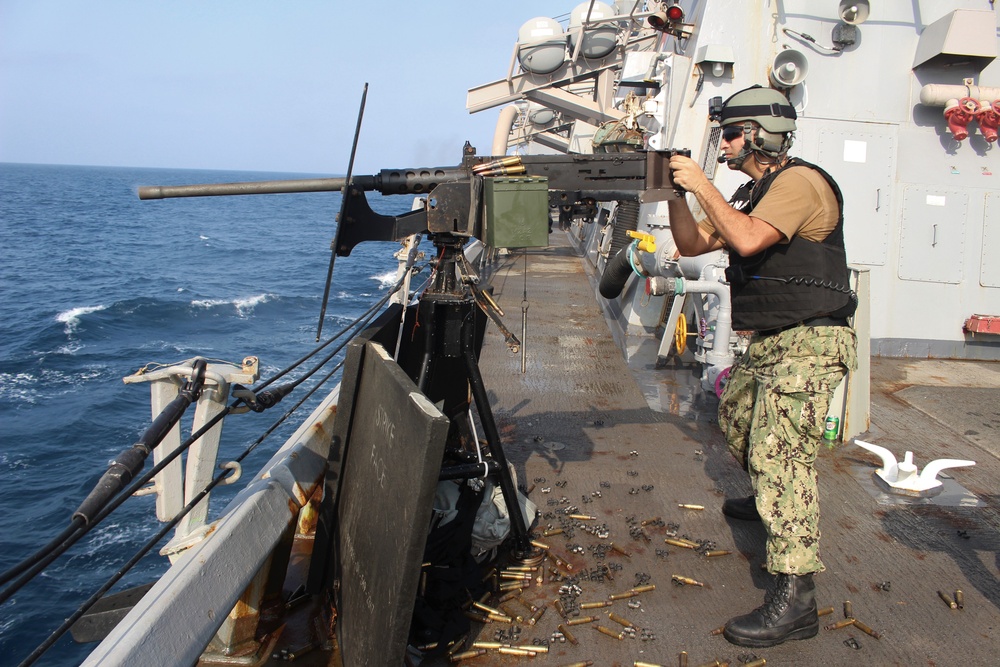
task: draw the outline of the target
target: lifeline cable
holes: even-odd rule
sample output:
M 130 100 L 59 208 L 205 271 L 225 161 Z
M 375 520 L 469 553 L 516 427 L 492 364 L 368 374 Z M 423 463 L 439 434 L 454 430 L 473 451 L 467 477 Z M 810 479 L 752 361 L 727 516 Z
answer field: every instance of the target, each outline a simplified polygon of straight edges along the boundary
M 21 573 L 21 576 L 0 593 L 1 605 L 92 529 L 183 452 L 237 407 L 246 400 L 239 398 L 217 414 L 148 472 L 136 478 L 130 486 L 113 498 L 89 522 L 75 516 L 70 525 L 55 539 L 30 557 L 4 573 L 4 583 Z M 374 312 L 388 301 L 404 282 L 401 278 L 383 298 L 335 336 L 266 381 L 253 390 L 254 394 L 295 368 L 356 326 L 355 336 L 374 316 Z M 350 339 L 331 353 L 319 364 L 292 385 L 290 391 L 316 372 L 339 352 Z M 39 558 L 48 549 L 47 554 Z

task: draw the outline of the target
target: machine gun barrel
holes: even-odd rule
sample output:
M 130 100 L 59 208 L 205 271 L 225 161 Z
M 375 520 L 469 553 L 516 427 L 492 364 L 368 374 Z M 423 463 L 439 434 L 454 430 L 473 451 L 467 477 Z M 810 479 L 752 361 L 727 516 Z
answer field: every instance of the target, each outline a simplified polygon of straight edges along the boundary
M 315 179 L 279 180 L 214 184 L 204 184 L 169 186 L 142 186 L 137 190 L 140 200 L 189 197 L 244 195 L 341 191 L 346 183 L 346 178 L 317 178 Z M 367 190 L 374 189 L 375 176 L 359 176 L 354 179 L 355 186 Z
M 346 183 L 346 178 L 317 178 L 313 179 L 279 180 L 214 184 L 203 184 L 168 186 L 142 186 L 137 190 L 140 200 L 188 197 L 246 195 L 342 191 Z M 470 177 L 470 171 L 463 167 L 433 167 L 427 168 L 383 169 L 379 174 L 355 176 L 352 180 L 353 188 L 364 191 L 378 191 L 384 195 L 401 194 L 426 194 L 441 183 L 466 180 Z

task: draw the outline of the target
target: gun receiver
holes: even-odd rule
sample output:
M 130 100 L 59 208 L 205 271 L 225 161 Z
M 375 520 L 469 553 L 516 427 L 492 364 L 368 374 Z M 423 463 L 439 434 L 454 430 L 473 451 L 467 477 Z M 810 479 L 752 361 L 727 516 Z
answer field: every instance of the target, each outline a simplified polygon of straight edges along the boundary
M 353 177 L 349 188 L 346 178 L 332 178 L 173 186 L 145 186 L 138 189 L 139 199 L 342 191 L 348 199 L 338 231 L 335 253 L 346 257 L 357 243 L 374 240 L 393 241 L 418 233 L 447 234 L 464 237 L 480 237 L 482 230 L 482 177 L 509 176 L 546 177 L 548 181 L 549 206 L 593 205 L 597 202 L 640 198 L 644 201 L 657 201 L 674 195 L 667 163 L 676 150 L 613 154 L 544 155 L 500 157 L 467 156 L 461 165 L 451 167 L 384 169 L 379 174 Z M 371 209 L 365 196 L 366 191 L 376 191 L 384 195 L 408 194 L 427 196 L 425 207 L 397 216 L 380 215 Z

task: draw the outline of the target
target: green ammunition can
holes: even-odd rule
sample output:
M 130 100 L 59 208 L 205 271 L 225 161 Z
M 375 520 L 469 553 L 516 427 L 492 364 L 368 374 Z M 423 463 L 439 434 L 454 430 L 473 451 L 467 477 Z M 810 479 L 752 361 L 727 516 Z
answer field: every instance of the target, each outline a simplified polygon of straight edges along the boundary
M 544 247 L 548 245 L 549 212 L 548 197 L 548 178 L 524 176 L 520 177 L 493 177 L 484 179 L 485 225 L 485 241 L 490 247 L 501 248 Z
M 829 441 L 834 441 L 838 439 L 839 431 L 839 418 L 830 416 L 825 420 L 825 428 L 823 434 L 823 439 Z

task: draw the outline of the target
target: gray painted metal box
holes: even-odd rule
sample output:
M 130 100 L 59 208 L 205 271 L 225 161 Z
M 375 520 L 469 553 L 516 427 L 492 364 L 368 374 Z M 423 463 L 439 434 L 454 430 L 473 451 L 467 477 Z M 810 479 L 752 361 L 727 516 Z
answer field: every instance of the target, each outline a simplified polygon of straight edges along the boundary
M 549 211 L 548 204 L 548 179 L 543 177 L 495 177 L 484 179 L 484 196 L 486 207 L 484 239 L 489 246 L 503 248 L 543 247 L 548 246 Z

